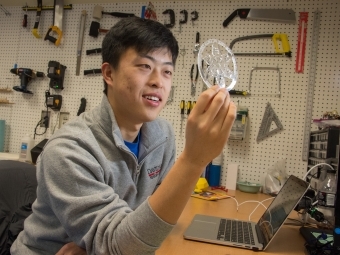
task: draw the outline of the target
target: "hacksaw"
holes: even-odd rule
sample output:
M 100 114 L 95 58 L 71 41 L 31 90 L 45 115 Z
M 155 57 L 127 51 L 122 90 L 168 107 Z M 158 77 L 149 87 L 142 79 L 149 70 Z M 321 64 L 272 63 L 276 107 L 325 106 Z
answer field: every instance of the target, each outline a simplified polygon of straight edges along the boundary
M 275 53 L 232 53 L 235 55 L 280 55 L 290 57 L 292 56 L 292 52 L 291 52 L 287 34 L 273 33 L 275 34 L 265 34 L 251 35 L 237 38 L 233 40 L 230 44 L 229 48 L 232 49 L 235 43 L 240 41 L 253 39 L 264 38 L 271 38 L 275 48 Z M 281 50 L 277 41 L 281 42 L 282 48 Z

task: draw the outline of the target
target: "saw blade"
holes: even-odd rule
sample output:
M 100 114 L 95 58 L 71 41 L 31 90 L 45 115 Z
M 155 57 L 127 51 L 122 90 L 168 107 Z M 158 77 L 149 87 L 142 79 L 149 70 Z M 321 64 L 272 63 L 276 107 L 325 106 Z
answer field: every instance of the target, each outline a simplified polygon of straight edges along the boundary
M 295 23 L 296 21 L 295 12 L 291 9 L 250 9 L 248 16 L 247 14 L 247 19 L 260 20 L 267 20 L 277 22 L 291 23 Z
M 63 31 L 62 26 L 63 16 L 64 4 L 64 0 L 55 0 L 54 18 L 54 26 L 56 26 L 62 31 Z

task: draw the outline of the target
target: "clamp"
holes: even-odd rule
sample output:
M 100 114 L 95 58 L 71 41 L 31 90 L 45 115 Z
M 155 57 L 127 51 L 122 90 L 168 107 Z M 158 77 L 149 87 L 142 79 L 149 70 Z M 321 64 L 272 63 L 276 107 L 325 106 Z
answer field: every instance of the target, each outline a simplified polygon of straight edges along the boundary
M 196 91 L 196 85 L 198 77 L 198 73 L 199 73 L 198 69 L 198 65 L 196 63 L 196 74 L 195 79 L 193 78 L 194 74 L 194 70 L 195 64 L 192 64 L 191 71 L 190 70 L 191 84 L 191 95 L 194 96 Z
M 191 16 L 192 25 L 194 25 L 194 20 L 195 22 L 198 18 L 198 13 L 195 9 L 195 11 L 192 11 L 191 14 L 192 18 Z
M 181 10 L 180 13 L 183 14 L 184 14 L 184 19 L 179 21 L 180 24 L 184 24 L 187 23 L 188 17 L 188 12 L 185 10 Z
M 163 14 L 169 14 L 170 16 L 170 23 L 163 24 L 168 28 L 172 28 L 175 24 L 175 14 L 173 10 L 172 9 L 168 9 L 164 11 Z
M 179 31 L 177 32 L 181 33 L 182 31 L 182 25 L 186 23 L 187 23 L 188 17 L 188 12 L 186 10 L 182 10 L 181 9 L 180 14 L 183 14 L 184 15 L 184 19 L 180 19 L 179 22 Z

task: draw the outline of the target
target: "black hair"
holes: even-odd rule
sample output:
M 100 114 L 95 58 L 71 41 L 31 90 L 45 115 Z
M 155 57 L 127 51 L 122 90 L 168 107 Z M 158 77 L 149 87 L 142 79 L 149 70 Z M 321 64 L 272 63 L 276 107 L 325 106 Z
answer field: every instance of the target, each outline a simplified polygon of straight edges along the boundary
M 121 56 L 128 48 L 134 48 L 139 53 L 145 54 L 161 48 L 167 48 L 171 54 L 173 64 L 175 65 L 178 54 L 178 43 L 171 31 L 162 24 L 156 21 L 134 17 L 130 17 L 128 18 L 123 18 L 113 26 L 105 36 L 102 43 L 102 63 L 107 62 L 114 68 L 118 67 Z M 107 94 L 107 85 L 104 80 L 104 93 Z

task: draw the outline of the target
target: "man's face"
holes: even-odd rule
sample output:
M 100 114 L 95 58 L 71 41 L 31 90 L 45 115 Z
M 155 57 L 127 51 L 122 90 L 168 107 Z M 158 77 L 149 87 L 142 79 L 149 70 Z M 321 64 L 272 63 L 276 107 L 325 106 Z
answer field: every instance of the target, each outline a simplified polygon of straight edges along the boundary
M 144 54 L 137 53 L 135 49 L 129 48 L 121 57 L 118 67 L 114 70 L 110 65 L 111 72 L 110 79 L 107 81 L 108 85 L 108 95 L 110 103 L 115 113 L 118 123 L 125 123 L 137 125 L 154 120 L 159 114 L 162 109 L 165 105 L 170 92 L 174 67 L 172 61 L 171 53 L 166 49 L 160 49 Z

